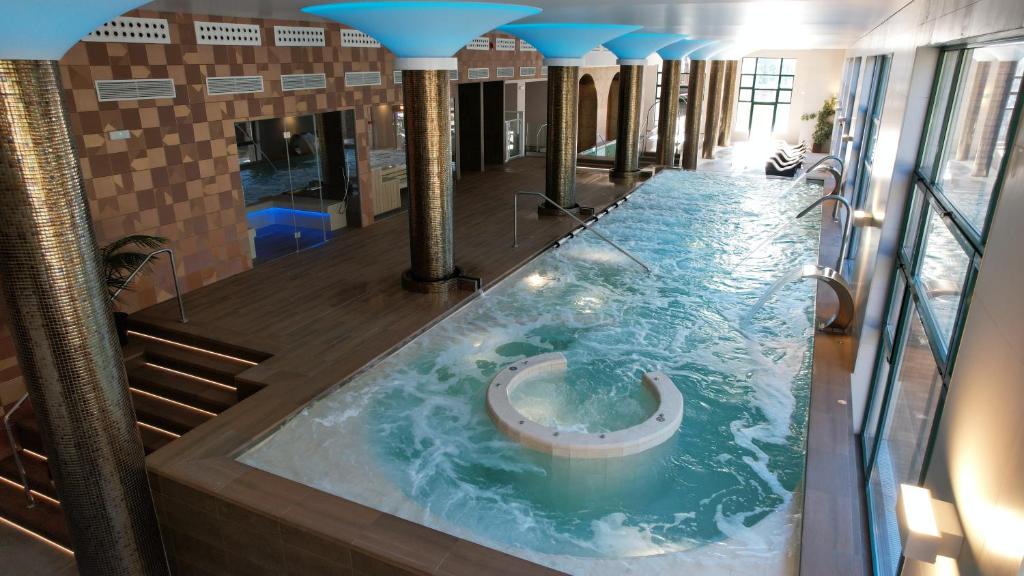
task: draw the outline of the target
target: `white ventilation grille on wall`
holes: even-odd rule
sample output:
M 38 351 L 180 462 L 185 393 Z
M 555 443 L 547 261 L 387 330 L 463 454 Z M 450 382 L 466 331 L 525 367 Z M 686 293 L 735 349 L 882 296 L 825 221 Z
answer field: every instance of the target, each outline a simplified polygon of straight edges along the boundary
M 496 78 L 515 78 L 515 67 L 496 67 Z
M 526 41 L 521 39 L 519 42 L 519 50 L 524 51 L 535 52 L 536 48 Z
M 380 48 L 381 44 L 376 40 L 364 32 L 354 29 L 341 29 L 341 43 L 342 47 L 353 47 L 376 48 Z
M 516 39 L 512 38 L 502 38 L 500 37 L 495 39 L 495 49 L 498 51 L 515 51 L 516 47 Z
M 346 72 L 344 76 L 345 87 L 378 86 L 382 84 L 382 79 L 380 71 L 362 71 L 358 72 Z
M 195 21 L 195 29 L 197 44 L 204 45 L 224 45 L 257 46 L 261 45 L 261 30 L 259 25 L 248 24 Z
M 291 91 L 317 89 L 322 89 L 326 88 L 326 78 L 323 72 L 318 74 L 299 74 L 281 75 L 282 91 Z
M 208 77 L 206 81 L 208 95 L 221 95 L 255 93 L 259 93 L 264 91 L 263 76 L 255 76 Z
M 402 84 L 402 71 L 400 70 L 395 70 L 393 73 L 393 83 L 397 85 L 398 84 Z
M 452 81 L 458 81 L 459 79 L 459 70 L 457 69 L 452 69 L 454 70 L 449 70 L 449 80 Z
M 467 79 L 472 80 L 488 79 L 490 76 L 489 72 L 489 68 L 469 68 L 468 70 Z
M 280 46 L 325 46 L 325 29 L 316 27 L 278 26 L 274 26 L 275 41 L 275 45 Z
M 537 72 L 537 67 L 519 67 L 519 73 L 520 77 L 532 77 L 536 76 Z
M 469 50 L 490 50 L 490 43 L 489 38 L 485 36 L 481 36 L 474 39 L 467 44 L 466 47 Z
M 173 80 L 169 78 L 161 79 L 115 80 L 99 80 L 95 83 L 98 100 L 102 102 L 131 100 L 175 98 L 175 88 Z
M 168 20 L 161 18 L 150 18 L 120 17 L 113 20 L 106 22 L 83 38 L 83 41 L 96 42 L 154 43 L 159 44 L 170 44 L 170 38 Z

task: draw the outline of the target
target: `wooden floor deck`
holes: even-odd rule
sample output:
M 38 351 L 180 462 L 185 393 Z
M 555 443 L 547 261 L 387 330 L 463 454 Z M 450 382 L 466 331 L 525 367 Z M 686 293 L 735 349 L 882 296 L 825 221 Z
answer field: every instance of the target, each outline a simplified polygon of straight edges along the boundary
M 185 303 L 191 321 L 183 326 L 175 321 L 176 305 L 169 301 L 133 315 L 133 319 L 180 333 L 269 354 L 270 358 L 244 373 L 245 380 L 275 388 L 262 403 L 245 401 L 152 456 L 150 466 L 218 492 L 227 486 L 245 486 L 247 471 L 227 460 L 217 460 L 220 471 L 198 470 L 197 463 L 228 455 L 313 394 L 343 380 L 445 315 L 469 295 L 460 293 L 447 299 L 402 291 L 398 278 L 408 263 L 407 220 L 403 214 L 364 229 L 348 230 L 323 246 L 276 260 L 186 295 Z M 848 339 L 819 334 L 816 339 L 810 417 L 801 572 L 813 576 L 823 574 L 860 576 L 870 573 L 856 442 L 850 423 Z M 483 278 L 485 289 L 576 226 L 566 219 L 538 219 L 533 201 L 520 203 L 520 248 L 511 248 L 513 191 L 543 189 L 544 159 L 525 158 L 481 174 L 466 175 L 457 184 L 454 225 L 456 262 L 467 274 Z M 629 192 L 630 187 L 609 182 L 606 171 L 579 171 L 578 202 L 600 209 Z M 825 219 L 822 259 L 829 258 L 838 243 L 831 219 Z M 244 494 L 236 487 L 234 497 L 254 503 L 276 497 L 260 488 Z M 818 304 L 829 305 L 824 294 Z

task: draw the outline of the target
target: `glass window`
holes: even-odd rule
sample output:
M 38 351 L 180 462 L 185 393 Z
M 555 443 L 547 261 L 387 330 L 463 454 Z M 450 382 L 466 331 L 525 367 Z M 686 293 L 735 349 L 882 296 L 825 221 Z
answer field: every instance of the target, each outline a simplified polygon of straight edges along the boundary
M 917 238 L 919 234 L 923 199 L 926 193 L 919 183 L 912 191 L 912 197 L 909 205 L 905 229 L 900 252 L 905 265 L 909 267 L 913 267 L 917 248 Z
M 1021 53 L 1024 43 L 989 46 L 970 51 L 968 60 L 961 73 L 959 94 L 952 121 L 948 129 L 939 174 L 939 186 L 952 205 L 979 235 L 983 232 L 990 202 L 1002 161 L 1007 151 L 1007 135 L 1014 102 L 1011 98 L 1015 78 L 1019 77 L 1024 63 Z
M 788 123 L 796 63 L 795 59 L 765 58 L 743 58 L 742 73 L 740 80 L 739 103 L 736 110 L 738 118 L 746 119 L 747 133 L 769 135 Z
M 941 340 L 942 350 L 948 351 L 970 263 L 970 258 L 942 218 L 933 208 L 929 206 L 927 227 L 922 242 L 922 256 L 919 275 L 919 289 L 927 308 L 926 313 L 935 327 Z
M 906 288 L 906 282 L 905 277 L 901 274 L 896 274 L 893 289 L 892 297 L 887 312 L 887 318 L 885 324 L 886 334 L 886 338 L 890 343 L 895 341 L 895 334 L 897 322 L 900 320 L 899 312 L 902 306 Z
M 896 523 L 896 492 L 901 483 L 918 484 L 922 473 L 932 426 L 942 389 L 942 381 L 928 342 L 927 334 L 915 309 L 911 305 L 910 328 L 891 388 L 880 440 L 869 480 L 868 491 L 877 562 L 881 575 L 895 575 L 901 552 L 900 539 Z
M 943 128 L 952 91 L 958 60 L 958 52 L 952 51 L 943 54 L 939 68 L 926 136 L 923 143 L 919 170 L 925 178 L 931 180 L 934 170 L 941 140 Z

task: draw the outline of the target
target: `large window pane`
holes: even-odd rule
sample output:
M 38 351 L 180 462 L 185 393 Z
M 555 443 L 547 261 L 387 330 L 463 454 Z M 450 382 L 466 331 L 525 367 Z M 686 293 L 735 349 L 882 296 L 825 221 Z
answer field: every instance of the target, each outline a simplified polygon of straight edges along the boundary
M 756 78 L 755 88 L 762 89 L 777 89 L 779 84 L 779 76 L 774 76 L 758 75 Z
M 745 74 L 741 76 L 740 86 L 744 88 L 749 88 L 753 86 L 754 80 L 754 75 L 747 75 Z
M 927 227 L 922 242 L 922 260 L 919 273 L 920 281 L 920 291 L 927 305 L 929 315 L 932 320 L 941 339 L 942 349 L 948 351 L 965 282 L 970 261 L 969 256 L 948 228 L 939 214 L 929 206 Z
M 941 141 L 942 129 L 945 121 L 947 107 L 951 96 L 958 58 L 958 52 L 947 52 L 943 54 L 938 73 L 938 78 L 935 90 L 927 136 L 924 142 L 920 166 L 921 173 L 930 180 L 936 164 Z
M 790 76 L 795 75 L 796 71 L 796 59 L 784 59 L 782 65 L 781 74 Z
M 780 74 L 781 66 L 781 60 L 774 58 L 758 58 L 756 72 L 759 75 L 776 75 Z
M 895 575 L 901 551 L 900 540 L 895 517 L 897 488 L 902 483 L 918 484 L 924 463 L 931 429 L 942 387 L 942 381 L 935 363 L 920 316 L 911 306 L 910 329 L 899 363 L 881 433 L 881 437 L 868 487 L 871 521 L 875 536 L 874 541 L 881 576 Z
M 910 265 L 914 265 L 917 247 L 916 245 L 920 227 L 922 207 L 926 193 L 919 183 L 914 189 L 912 193 L 912 198 L 908 210 L 908 219 L 901 245 L 901 254 L 904 258 L 904 262 Z
M 1021 55 L 1024 43 L 988 46 L 971 51 L 969 61 L 961 73 L 960 92 L 952 122 L 948 130 L 939 177 L 942 190 L 954 206 L 977 232 L 982 232 L 995 182 L 1006 151 L 1006 137 L 1013 104 L 1010 98 L 1015 77 L 1019 75 L 1024 59 Z
M 757 58 L 744 58 L 742 62 L 742 67 L 741 74 L 754 74 L 756 71 L 756 64 Z

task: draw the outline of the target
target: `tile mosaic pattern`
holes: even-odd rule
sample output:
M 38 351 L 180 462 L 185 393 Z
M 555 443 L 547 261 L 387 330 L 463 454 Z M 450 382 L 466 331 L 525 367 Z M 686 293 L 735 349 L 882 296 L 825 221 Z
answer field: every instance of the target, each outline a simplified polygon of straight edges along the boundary
M 142 44 L 79 42 L 59 61 L 68 115 L 80 160 L 97 239 L 102 245 L 128 234 L 152 234 L 166 237 L 174 250 L 183 291 L 188 292 L 246 270 L 252 267 L 234 130 L 234 122 L 355 108 L 363 226 L 373 223 L 372 185 L 368 163 L 370 106 L 382 103 L 401 104 L 401 86 L 393 83 L 394 57 L 384 48 L 341 48 L 341 25 L 136 11 L 129 16 L 166 18 L 170 24 L 171 44 Z M 172 77 L 177 91 L 174 99 L 98 102 L 95 81 Z M 262 27 L 263 46 L 227 46 L 197 45 L 194 21 L 254 23 Z M 131 312 L 174 296 L 168 265 L 161 263 L 122 297 L 121 309 Z M 468 67 L 541 66 L 541 56 L 535 52 L 498 52 L 493 49 L 494 37 L 503 35 L 491 33 L 491 51 L 460 51 L 460 81 L 465 81 Z M 266 90 L 257 94 L 207 96 L 205 85 L 206 76 L 263 75 Z M 321 26 L 327 29 L 325 47 L 274 47 L 274 25 Z M 6 315 L 0 309 L 0 384 L 19 379 L 6 326 Z M 327 90 L 281 91 L 281 74 L 326 73 Z M 345 88 L 345 71 L 381 71 L 382 86 Z M 110 140 L 108 132 L 130 130 L 130 139 Z

